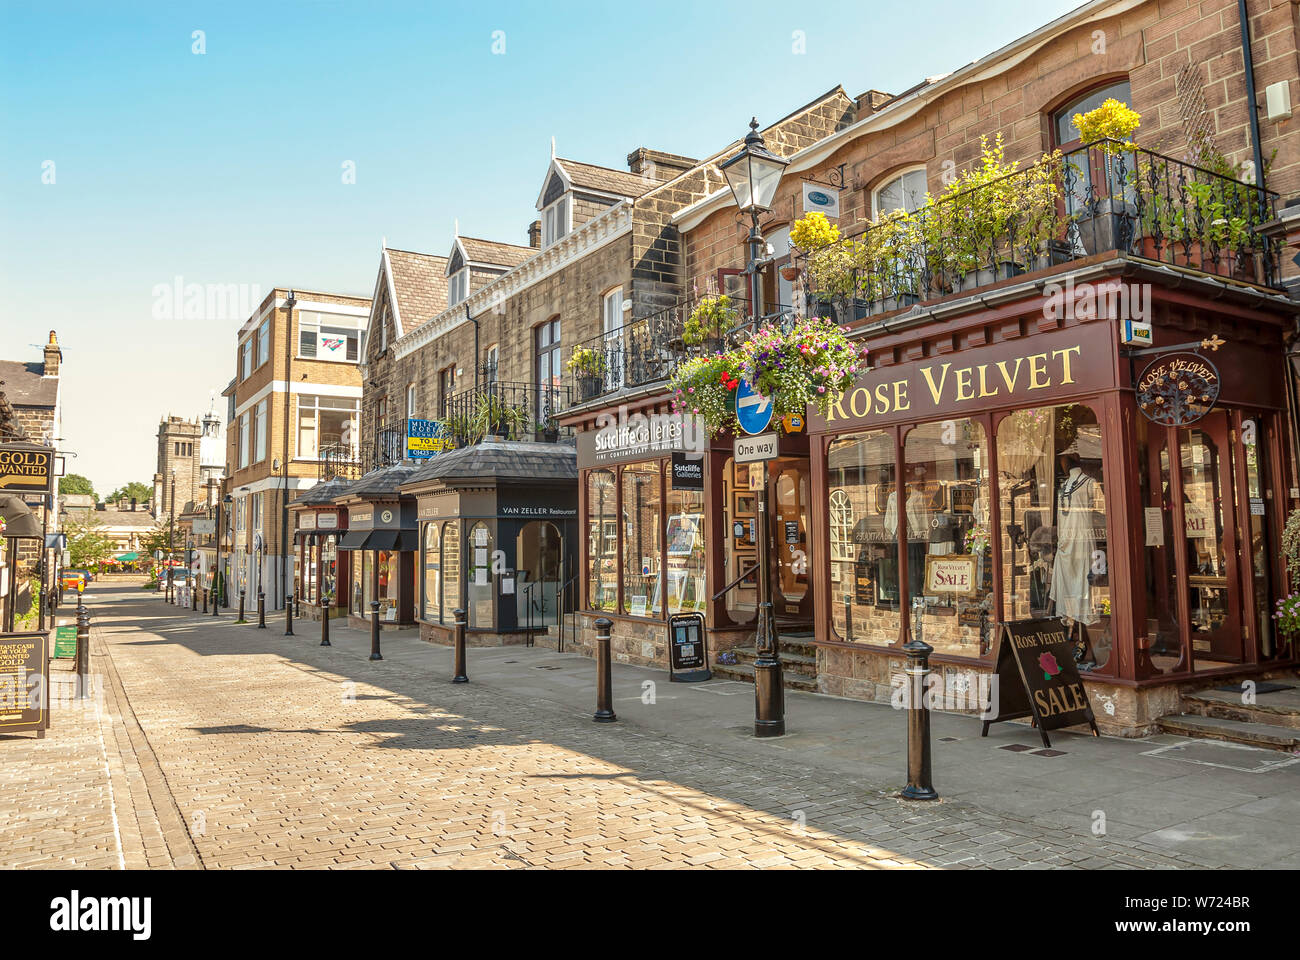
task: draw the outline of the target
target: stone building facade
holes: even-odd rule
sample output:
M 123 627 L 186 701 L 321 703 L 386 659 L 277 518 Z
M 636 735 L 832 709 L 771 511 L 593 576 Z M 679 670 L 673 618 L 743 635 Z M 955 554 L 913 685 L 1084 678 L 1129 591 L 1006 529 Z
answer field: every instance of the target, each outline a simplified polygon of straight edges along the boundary
M 284 546 L 294 533 L 290 525 L 286 536 L 287 502 L 317 482 L 325 449 L 357 446 L 361 393 L 359 363 L 371 301 L 364 297 L 276 287 L 238 331 L 235 376 L 225 391 L 233 419 L 226 425 L 225 488 L 233 503 L 222 513 L 226 539 L 221 550 L 233 598 L 242 585 L 249 598 L 264 590 L 269 608 L 282 607 L 285 596 L 293 592 L 293 551 Z M 195 459 L 199 467 L 201 440 L 195 440 Z

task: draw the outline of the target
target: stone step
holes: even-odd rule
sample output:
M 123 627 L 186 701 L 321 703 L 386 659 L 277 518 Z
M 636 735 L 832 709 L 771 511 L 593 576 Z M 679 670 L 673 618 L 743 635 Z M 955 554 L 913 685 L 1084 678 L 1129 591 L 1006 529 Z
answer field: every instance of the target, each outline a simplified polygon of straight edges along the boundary
M 715 677 L 750 683 L 754 683 L 754 670 L 751 664 L 745 663 L 739 663 L 731 665 L 714 663 L 711 668 Z M 809 692 L 818 692 L 818 686 L 815 677 L 808 676 L 783 666 L 783 686 L 787 689 Z
M 780 655 L 784 667 L 811 676 L 816 676 L 816 657 L 787 650 L 783 642 Z M 745 663 L 751 663 L 758 657 L 756 648 L 733 648 L 732 652 L 736 655 L 738 662 Z
M 1275 725 L 1185 714 L 1168 714 L 1157 721 L 1164 732 L 1196 738 L 1222 740 L 1258 747 L 1291 751 L 1300 748 L 1300 730 Z
M 1243 694 L 1237 690 L 1230 691 L 1207 689 L 1184 694 L 1181 705 L 1184 713 L 1193 715 L 1244 722 L 1280 726 L 1300 731 L 1300 688 L 1255 695 L 1253 703 L 1243 702 Z

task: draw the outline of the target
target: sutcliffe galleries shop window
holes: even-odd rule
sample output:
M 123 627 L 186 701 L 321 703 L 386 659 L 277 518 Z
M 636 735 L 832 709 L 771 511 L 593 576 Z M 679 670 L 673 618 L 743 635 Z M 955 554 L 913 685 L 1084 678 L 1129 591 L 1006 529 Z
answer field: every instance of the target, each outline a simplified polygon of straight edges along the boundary
M 703 491 L 672 490 L 672 460 L 657 459 L 632 463 L 620 468 L 603 468 L 586 471 L 587 509 L 587 609 L 658 619 L 684 611 L 703 611 L 707 597 L 705 566 L 706 538 Z

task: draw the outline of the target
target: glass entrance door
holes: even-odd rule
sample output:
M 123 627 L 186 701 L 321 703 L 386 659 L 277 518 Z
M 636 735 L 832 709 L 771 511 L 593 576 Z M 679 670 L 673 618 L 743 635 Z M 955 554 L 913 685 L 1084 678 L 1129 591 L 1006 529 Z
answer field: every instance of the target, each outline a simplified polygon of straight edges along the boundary
M 771 515 L 772 556 L 774 560 L 773 606 L 777 617 L 783 620 L 810 621 L 812 612 L 810 568 L 808 557 L 808 509 L 810 482 L 808 457 L 776 459 L 769 464 L 769 500 Z

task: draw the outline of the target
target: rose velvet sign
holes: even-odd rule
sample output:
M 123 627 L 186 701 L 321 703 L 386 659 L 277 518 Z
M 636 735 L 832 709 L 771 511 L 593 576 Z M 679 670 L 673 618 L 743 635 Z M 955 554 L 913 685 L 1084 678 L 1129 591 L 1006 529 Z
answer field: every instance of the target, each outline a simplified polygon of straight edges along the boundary
M 996 659 L 998 682 L 993 686 L 994 698 L 985 714 L 982 735 L 986 735 L 991 722 L 1028 717 L 1033 718 L 1045 746 L 1051 746 L 1046 731 L 1079 724 L 1089 724 L 1095 736 L 1098 728 L 1074 660 L 1074 643 L 1071 638 L 1071 630 L 1087 630 L 1082 624 L 1069 625 L 1061 619 L 1040 619 L 1011 622 L 1003 625 Z

